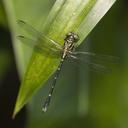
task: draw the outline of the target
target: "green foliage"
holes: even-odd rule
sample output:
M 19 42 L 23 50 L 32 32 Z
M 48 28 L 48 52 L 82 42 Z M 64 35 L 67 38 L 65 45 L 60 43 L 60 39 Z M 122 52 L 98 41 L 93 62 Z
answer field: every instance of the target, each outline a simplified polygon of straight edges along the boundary
M 49 109 L 45 114 L 41 112 L 41 109 L 44 99 L 43 97 L 48 95 L 49 83 L 52 82 L 52 77 L 47 83 L 48 86 L 44 86 L 34 95 L 32 99 L 27 106 L 27 120 L 25 126 L 28 128 L 38 128 L 42 127 L 49 128 L 71 127 L 78 128 L 78 127 L 85 128 L 83 127 L 92 128 L 121 128 L 125 127 L 127 128 L 128 124 L 127 120 L 128 118 L 128 106 L 127 102 L 128 92 L 128 78 L 127 80 L 128 72 L 128 49 L 128 35 L 127 37 L 128 29 L 128 21 L 127 8 L 125 3 L 123 6 L 124 1 L 118 1 L 109 12 L 97 26 L 94 30 L 93 28 L 105 12 L 103 11 L 108 3 L 105 1 L 103 5 L 96 9 L 96 3 L 99 4 L 95 1 L 91 1 L 92 3 L 89 2 L 85 7 L 86 13 L 79 13 L 81 16 L 80 20 L 84 22 L 79 26 L 79 21 L 74 22 L 69 20 L 69 21 L 73 27 L 73 31 L 77 32 L 81 36 L 79 43 L 80 44 L 84 38 L 89 34 L 87 40 L 86 38 L 86 43 L 82 43 L 78 49 L 82 51 L 86 51 L 89 44 L 89 50 L 101 54 L 107 54 L 115 56 L 121 56 L 121 62 L 119 66 L 114 65 L 111 73 L 107 74 L 101 73 L 90 72 L 87 65 L 80 65 L 78 62 L 79 67 L 76 67 L 68 62 L 67 66 L 66 63 L 63 68 L 56 86 L 55 92 Z M 27 33 L 21 31 L 22 29 L 17 25 L 16 21 L 20 19 L 25 21 L 30 24 L 35 28 L 40 31 L 45 33 L 52 38 L 59 39 L 58 43 L 63 43 L 63 36 L 69 28 L 68 22 L 65 27 L 62 20 L 58 23 L 58 19 L 56 25 L 61 26 L 59 29 L 54 28 L 55 23 L 55 17 L 59 14 L 65 13 L 57 5 L 52 8 L 54 1 L 52 0 L 14 0 L 10 1 L 6 0 L 3 0 L 8 20 L 5 18 L 4 9 L 0 4 L 0 24 L 6 26 L 8 21 L 10 27 L 17 64 L 21 78 L 25 71 L 30 58 L 32 53 L 32 48 L 27 46 L 23 44 L 17 39 L 17 35 L 22 35 L 28 36 Z M 1 29 L 2 35 L 1 33 L 0 62 L 0 82 L 1 82 L 9 80 L 5 75 L 9 74 L 13 75 L 9 72 L 8 74 L 8 67 L 12 68 L 10 52 L 6 51 L 9 50 L 4 47 L 9 45 L 6 43 L 7 38 Z M 13 97 L 12 92 L 10 95 L 10 89 L 15 90 L 10 83 L 8 85 L 2 86 L 1 91 L 4 87 L 5 94 L 2 98 L 2 107 L 5 102 L 9 108 L 9 106 L 6 102 L 6 96 L 10 101 L 10 97 Z M 54 31 L 54 29 L 57 30 L 56 35 L 63 27 L 66 28 L 64 33 L 61 38 L 57 38 L 55 34 L 49 33 Z M 9 112 L 1 107 L 1 111 Z M 50 11 L 47 21 L 45 19 Z M 61 4 L 63 0 L 57 0 Z M 60 62 L 56 59 L 56 65 Z M 31 85 L 30 88 L 25 90 L 31 91 Z M 65 19 L 65 14 L 61 17 Z M 93 12 L 88 9 L 96 10 Z M 93 29 L 93 31 L 90 34 L 88 33 Z M 51 63 L 46 65 L 50 67 Z M 49 72 L 53 72 L 51 68 Z M 51 28 L 51 24 L 54 24 Z M 112 2 L 111 0 L 108 2 Z
M 63 44 L 63 41 L 65 34 L 71 31 L 78 33 L 80 37 L 79 45 L 85 39 L 89 33 L 95 26 L 109 9 L 113 4 L 116 0 L 97 0 L 99 1 L 93 0 L 88 0 L 90 1 L 82 0 L 76 1 L 72 0 L 68 1 L 62 0 L 57 0 L 51 10 L 45 23 L 41 20 L 42 14 L 42 9 L 41 5 L 44 3 L 40 1 L 39 4 L 36 0 L 36 5 L 33 4 L 32 9 L 27 6 L 26 7 L 23 5 L 35 2 L 25 1 L 18 1 L 18 2 L 14 0 L 12 4 L 6 0 L 4 1 L 5 5 L 8 15 L 12 32 L 13 40 L 14 42 L 15 52 L 17 56 L 17 62 L 19 66 L 19 70 L 22 75 L 24 71 L 25 71 L 25 74 L 23 78 L 20 90 L 18 96 L 14 112 L 14 117 L 19 111 L 41 87 L 48 79 L 53 73 L 56 69 L 58 65 L 59 61 L 59 59 L 53 58 L 50 57 L 50 51 L 46 56 L 33 51 L 26 72 L 25 68 L 28 62 L 28 58 L 30 57 L 31 53 L 32 52 L 27 51 L 26 53 L 26 48 L 17 45 L 18 40 L 17 42 L 16 36 L 18 31 L 16 30 L 17 26 L 16 23 L 16 19 L 19 19 L 31 21 L 32 26 L 36 26 L 34 25 L 38 20 L 38 24 L 37 29 L 39 25 L 40 27 L 40 31 L 43 30 L 43 31 L 47 36 L 60 43 Z M 34 12 L 38 10 L 39 14 Z M 42 27 L 41 23 L 44 23 L 43 27 Z M 14 10 L 13 11 L 10 9 L 14 8 Z

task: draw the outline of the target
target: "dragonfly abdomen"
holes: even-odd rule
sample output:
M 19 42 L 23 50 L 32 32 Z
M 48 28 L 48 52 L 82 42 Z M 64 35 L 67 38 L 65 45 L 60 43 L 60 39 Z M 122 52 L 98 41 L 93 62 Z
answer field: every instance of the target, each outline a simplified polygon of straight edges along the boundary
M 58 67 L 55 74 L 52 84 L 50 89 L 49 94 L 44 103 L 42 110 L 44 112 L 46 112 L 51 100 L 52 94 L 53 96 L 53 91 L 54 91 L 57 80 L 60 74 L 61 68 L 62 70 L 63 63 L 65 58 L 62 57 L 62 58 Z

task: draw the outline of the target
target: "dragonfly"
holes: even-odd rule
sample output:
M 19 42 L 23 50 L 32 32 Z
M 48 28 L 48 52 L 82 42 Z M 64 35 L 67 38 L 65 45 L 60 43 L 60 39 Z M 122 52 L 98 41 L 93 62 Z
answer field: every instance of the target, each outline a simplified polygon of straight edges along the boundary
M 70 58 L 80 61 L 78 60 L 83 60 L 79 58 L 81 57 L 79 56 L 87 56 L 97 58 L 102 58 L 104 59 L 108 58 L 108 60 L 113 60 L 117 59 L 116 57 L 105 55 L 98 55 L 95 53 L 81 51 L 77 51 L 75 50 L 78 45 L 77 44 L 80 38 L 78 34 L 72 31 L 66 34 L 64 40 L 63 38 L 64 43 L 65 44 L 61 45 L 52 39 L 47 36 L 43 33 L 37 30 L 33 27 L 22 20 L 18 20 L 18 25 L 25 31 L 30 35 L 31 35 L 31 38 L 21 35 L 18 36 L 18 39 L 22 42 L 28 45 L 33 47 L 36 51 L 41 52 L 39 53 L 51 52 L 52 57 L 57 57 L 61 58 L 60 61 L 59 65 L 55 73 L 55 75 L 52 83 L 50 88 L 48 96 L 47 96 L 42 108 L 42 111 L 45 112 L 47 111 L 48 107 L 50 104 L 53 93 L 56 85 L 57 79 L 58 79 L 63 65 L 65 60 L 68 58 Z M 83 61 L 92 67 L 91 68 L 100 70 L 105 71 L 106 69 L 106 67 L 102 65 L 97 63 L 93 63 L 89 61 L 85 60 Z M 42 43 L 39 43 L 40 42 Z

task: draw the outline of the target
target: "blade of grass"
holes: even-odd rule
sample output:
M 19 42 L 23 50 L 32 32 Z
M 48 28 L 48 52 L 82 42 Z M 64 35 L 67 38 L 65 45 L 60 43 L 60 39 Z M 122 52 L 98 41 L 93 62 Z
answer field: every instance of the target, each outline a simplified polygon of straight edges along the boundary
M 42 29 L 47 36 L 60 43 L 61 44 L 63 44 L 64 35 L 71 31 L 78 33 L 80 37 L 79 45 L 81 43 L 89 33 L 100 20 L 113 4 L 116 0 L 75 0 L 77 1 L 72 0 L 68 1 L 69 0 L 57 0 L 52 9 Z M 47 53 L 47 56 L 42 55 L 36 52 L 33 52 L 27 69 L 23 80 L 21 86 L 18 96 L 13 116 L 14 117 L 20 110 L 41 87 L 48 79 L 53 73 L 56 69 L 58 65 L 59 61 L 59 59 L 51 58 L 50 57 L 51 52 Z

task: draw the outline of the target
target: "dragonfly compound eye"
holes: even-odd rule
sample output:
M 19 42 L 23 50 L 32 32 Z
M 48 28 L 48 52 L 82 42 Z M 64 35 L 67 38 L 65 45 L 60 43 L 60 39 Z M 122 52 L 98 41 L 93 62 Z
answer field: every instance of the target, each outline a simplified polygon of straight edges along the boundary
M 78 35 L 74 33 L 73 35 L 75 43 L 76 42 L 79 40 L 79 36 Z

